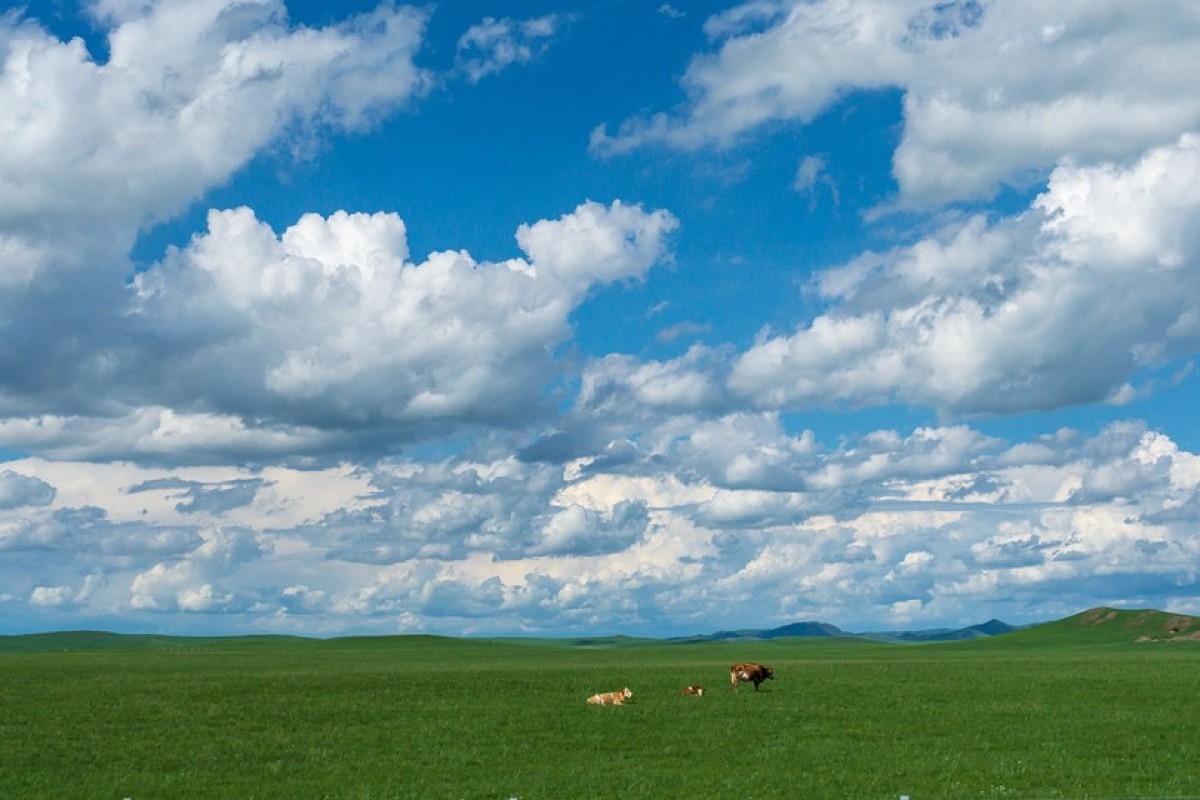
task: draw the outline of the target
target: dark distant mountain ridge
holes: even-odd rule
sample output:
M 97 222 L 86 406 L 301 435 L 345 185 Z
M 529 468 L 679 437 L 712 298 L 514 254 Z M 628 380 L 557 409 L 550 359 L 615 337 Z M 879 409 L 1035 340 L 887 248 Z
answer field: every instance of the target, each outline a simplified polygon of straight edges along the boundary
M 936 629 L 894 632 L 872 632 L 859 634 L 860 637 L 883 641 L 914 642 L 959 641 L 997 636 L 1017 630 L 1018 627 L 1010 625 L 998 619 L 993 619 L 986 622 L 958 629 Z
M 750 630 L 720 631 L 710 634 L 697 635 L 679 638 L 700 641 L 718 641 L 752 639 L 760 640 L 790 637 L 843 637 L 854 636 L 831 624 L 816 622 L 797 622 L 767 630 Z
M 920 642 L 957 641 L 989 637 L 1003 634 L 1019 629 L 996 618 L 983 623 L 957 629 L 934 629 L 910 631 L 889 631 L 854 633 L 845 631 L 834 625 L 815 621 L 796 622 L 765 630 L 754 630 L 746 629 L 711 633 L 678 638 L 673 641 L 726 641 L 767 640 L 790 637 L 831 637 L 891 642 Z

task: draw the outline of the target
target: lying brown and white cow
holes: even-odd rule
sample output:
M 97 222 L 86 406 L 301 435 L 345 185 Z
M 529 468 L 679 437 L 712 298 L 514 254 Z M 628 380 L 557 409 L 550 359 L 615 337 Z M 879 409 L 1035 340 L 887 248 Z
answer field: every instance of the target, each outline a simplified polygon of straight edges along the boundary
M 753 682 L 756 691 L 765 680 L 774 678 L 774 674 L 771 668 L 752 662 L 738 662 L 730 666 L 730 680 L 732 689 L 737 689 L 740 682 Z
M 684 696 L 704 696 L 704 688 L 698 685 L 689 685 L 681 690 L 680 694 Z
M 589 697 L 586 702 L 589 704 L 602 705 L 623 705 L 625 700 L 632 698 L 632 691 L 627 687 L 620 691 L 596 694 Z

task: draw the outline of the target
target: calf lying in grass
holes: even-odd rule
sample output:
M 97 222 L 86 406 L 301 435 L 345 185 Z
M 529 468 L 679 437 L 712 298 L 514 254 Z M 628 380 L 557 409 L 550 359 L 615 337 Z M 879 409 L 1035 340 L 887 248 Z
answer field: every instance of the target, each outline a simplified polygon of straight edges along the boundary
M 632 692 L 627 686 L 624 690 L 605 693 L 601 693 L 590 696 L 587 700 L 587 704 L 604 705 L 623 705 L 626 700 L 632 698 Z

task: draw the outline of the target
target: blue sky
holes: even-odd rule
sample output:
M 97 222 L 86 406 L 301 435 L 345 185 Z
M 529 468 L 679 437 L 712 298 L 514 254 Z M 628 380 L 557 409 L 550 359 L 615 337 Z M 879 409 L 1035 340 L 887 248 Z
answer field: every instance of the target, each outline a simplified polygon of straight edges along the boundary
M 0 17 L 0 621 L 0 632 L 80 628 L 187 633 L 681 634 L 818 619 L 856 630 L 1045 620 L 1104 603 L 1199 613 L 1200 448 L 1194 363 L 1200 347 L 1200 125 L 1200 14 L 1192 3 L 847 1 L 458 3 L 424 6 L 188 0 L 56 0 L 23 4 Z

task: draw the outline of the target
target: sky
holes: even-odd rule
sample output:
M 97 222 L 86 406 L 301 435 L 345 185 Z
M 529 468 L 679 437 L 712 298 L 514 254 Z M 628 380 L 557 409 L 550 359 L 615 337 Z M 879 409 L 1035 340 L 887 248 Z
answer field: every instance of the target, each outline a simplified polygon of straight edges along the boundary
M 1200 613 L 1200 82 L 1200 6 L 1190 0 L 725 0 L 528 0 L 426 4 L 260 0 L 37 0 L 0 11 L 0 633 L 85 629 L 182 634 L 684 635 L 816 619 L 858 632 L 1045 621 L 1103 604 Z

